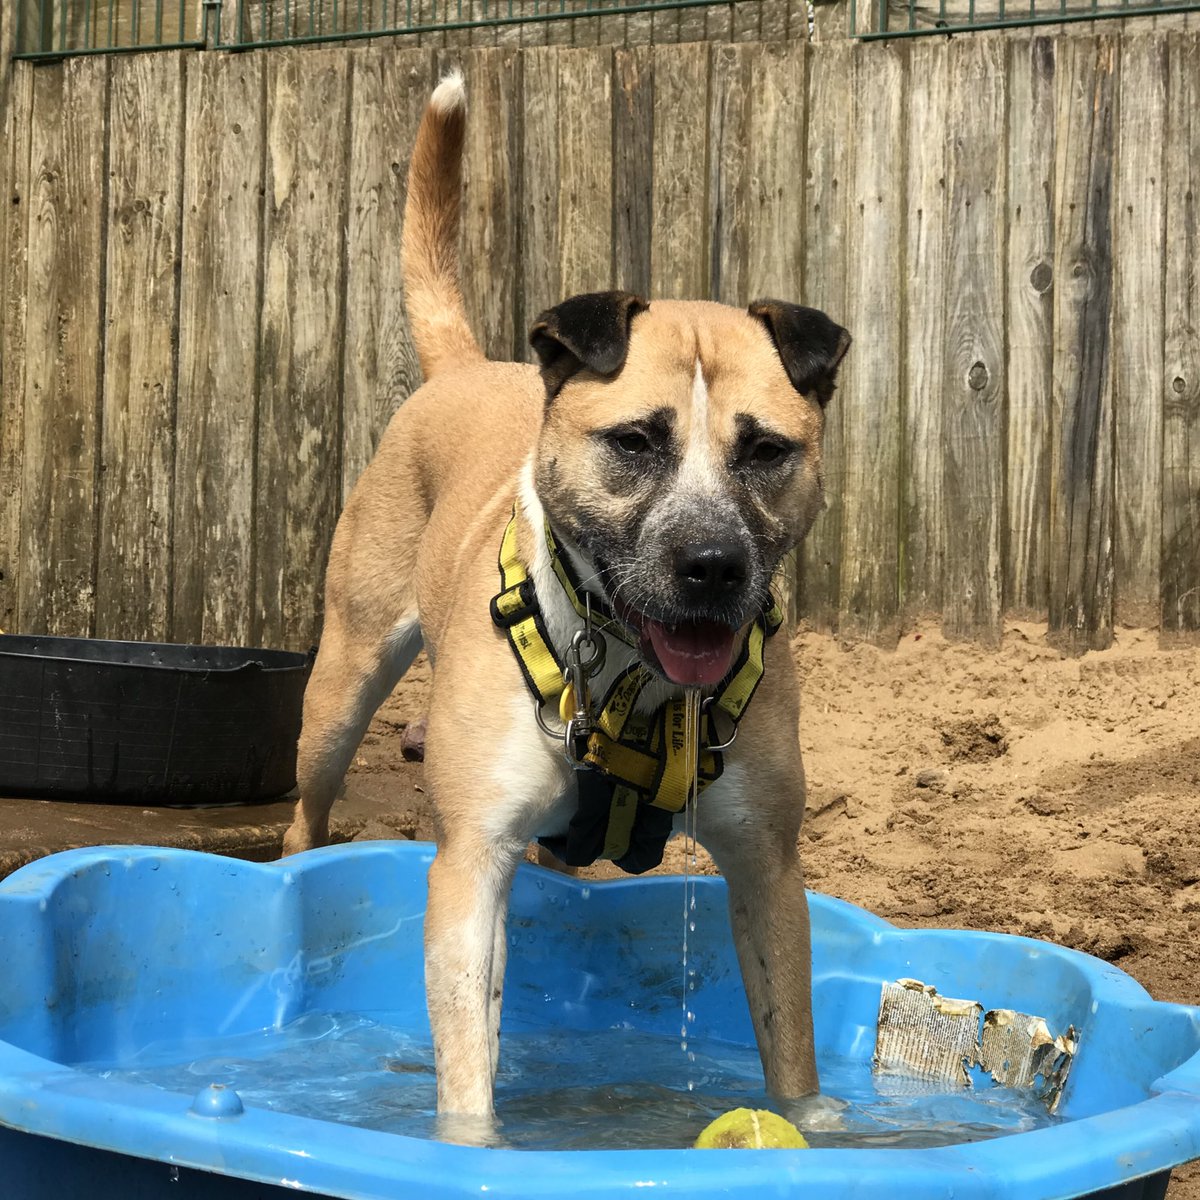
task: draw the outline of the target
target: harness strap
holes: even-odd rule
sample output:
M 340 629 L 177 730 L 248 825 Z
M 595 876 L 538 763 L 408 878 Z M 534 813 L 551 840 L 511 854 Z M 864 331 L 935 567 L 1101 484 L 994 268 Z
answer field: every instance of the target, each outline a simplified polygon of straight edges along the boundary
M 590 865 L 598 856 L 610 859 L 623 869 L 636 874 L 660 863 L 673 816 L 687 805 L 693 786 L 701 791 L 723 774 L 723 753 L 708 748 L 719 740 L 713 716 L 715 708 L 724 712 L 736 728 L 763 677 L 765 640 L 782 625 L 782 612 L 774 601 L 767 612 L 751 624 L 740 656 L 706 710 L 698 756 L 693 759 L 686 726 L 686 705 L 683 699 L 670 699 L 651 716 L 636 713 L 637 702 L 653 676 L 640 664 L 634 664 L 615 679 L 600 708 L 581 763 L 589 768 L 578 772 L 579 806 L 566 837 L 543 839 L 545 845 L 570 865 Z M 552 647 L 532 581 L 517 551 L 518 512 L 515 504 L 498 553 L 501 590 L 491 601 L 492 621 L 505 633 L 527 683 L 540 706 L 559 699 L 560 708 L 573 705 L 562 661 Z M 585 617 L 589 609 L 547 522 L 545 534 L 555 574 L 576 612 Z M 601 614 L 599 628 L 632 646 L 637 643 L 601 602 L 589 596 L 592 617 Z
M 494 623 L 505 631 L 529 688 L 541 704 L 546 704 L 561 694 L 564 687 L 563 665 L 551 645 L 532 583 L 518 553 L 517 512 L 514 505 L 513 515 L 505 529 L 499 553 L 501 592 L 491 600 L 491 614 Z

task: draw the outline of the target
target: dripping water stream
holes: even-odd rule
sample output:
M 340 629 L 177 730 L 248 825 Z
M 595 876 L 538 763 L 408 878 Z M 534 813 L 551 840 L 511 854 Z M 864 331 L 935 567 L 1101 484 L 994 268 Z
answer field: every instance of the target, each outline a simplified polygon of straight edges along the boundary
M 700 735 L 701 699 L 699 689 L 689 687 L 684 695 L 685 760 L 688 764 L 690 774 L 687 799 L 684 809 L 684 845 L 682 951 L 681 1051 L 685 1054 L 689 1065 L 687 1091 L 693 1091 L 695 1086 L 690 1067 L 695 1063 L 695 1052 L 689 1048 L 690 1030 L 696 1018 L 691 1006 L 695 987 L 695 969 L 688 963 L 689 933 L 695 930 L 697 858 L 698 782 L 701 746 Z

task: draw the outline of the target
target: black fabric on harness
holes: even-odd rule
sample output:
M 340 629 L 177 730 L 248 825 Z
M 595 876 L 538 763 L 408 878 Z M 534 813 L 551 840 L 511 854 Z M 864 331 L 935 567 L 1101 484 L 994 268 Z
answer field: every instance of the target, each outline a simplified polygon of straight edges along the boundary
M 640 874 L 662 863 L 666 843 L 672 832 L 674 813 L 641 801 L 635 794 L 616 799 L 617 783 L 594 770 L 583 770 L 576 774 L 578 789 L 578 806 L 565 835 L 541 837 L 538 841 L 567 866 L 589 866 L 602 857 L 614 805 L 631 804 L 635 809 L 628 836 L 627 850 L 612 862 L 628 874 Z

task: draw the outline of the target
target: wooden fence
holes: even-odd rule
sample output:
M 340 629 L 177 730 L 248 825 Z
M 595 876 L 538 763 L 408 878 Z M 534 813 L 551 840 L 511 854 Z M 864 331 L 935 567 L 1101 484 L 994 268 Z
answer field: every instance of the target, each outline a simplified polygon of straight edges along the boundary
M 827 431 L 829 505 L 803 551 L 801 612 L 816 624 L 887 642 L 911 616 L 938 612 L 951 636 L 996 640 L 1006 612 L 1048 617 L 1057 636 L 1076 649 L 1106 644 L 1115 622 L 1158 625 L 1169 635 L 1200 630 L 1200 39 L 1190 32 L 1018 40 L 982 37 L 906 44 L 704 44 L 624 48 L 399 49 L 383 45 L 245 53 L 177 52 L 17 66 L 8 79 L 0 183 L 0 627 L 30 631 L 305 647 L 318 636 L 323 562 L 337 513 L 393 409 L 419 381 L 400 303 L 399 224 L 407 152 L 431 81 L 452 61 L 465 66 L 471 99 L 464 248 L 469 308 L 490 354 L 526 357 L 525 328 L 539 309 L 572 292 L 619 285 L 655 296 L 708 296 L 739 305 L 767 293 L 823 306 L 856 335 Z

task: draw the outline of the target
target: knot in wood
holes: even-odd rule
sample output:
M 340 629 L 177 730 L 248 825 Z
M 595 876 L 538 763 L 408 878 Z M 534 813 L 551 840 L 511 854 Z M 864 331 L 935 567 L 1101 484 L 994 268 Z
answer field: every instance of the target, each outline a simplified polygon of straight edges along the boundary
M 989 372 L 985 364 L 981 361 L 976 361 L 971 367 L 968 373 L 967 380 L 969 387 L 975 391 L 982 391 L 986 386 L 989 379 Z
M 1048 290 L 1053 280 L 1053 271 L 1051 265 L 1043 261 L 1036 264 L 1030 276 L 1030 284 L 1037 293 L 1041 294 Z

